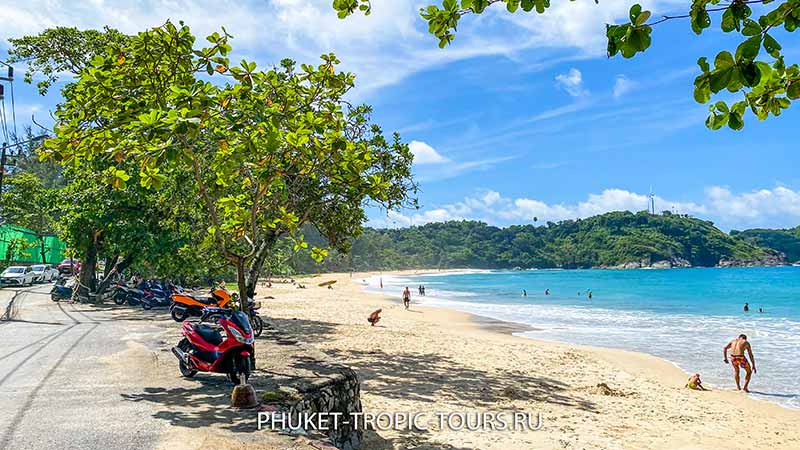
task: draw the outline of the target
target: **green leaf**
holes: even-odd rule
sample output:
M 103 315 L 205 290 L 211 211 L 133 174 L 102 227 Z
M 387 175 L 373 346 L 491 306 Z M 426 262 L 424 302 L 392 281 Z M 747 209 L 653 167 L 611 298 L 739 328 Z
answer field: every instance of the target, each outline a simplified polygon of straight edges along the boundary
M 753 61 L 757 56 L 760 50 L 761 46 L 761 36 L 757 35 L 749 38 L 743 42 L 737 47 L 736 54 L 736 60 L 739 61 L 746 60 Z
M 715 59 L 714 64 L 716 69 L 724 69 L 732 67 L 734 64 L 734 60 L 731 54 L 727 51 L 723 51 L 718 53 Z
M 698 59 L 697 63 L 701 70 L 705 73 L 709 72 L 710 68 L 706 57 L 702 57 Z
M 651 17 L 651 12 L 646 10 L 645 10 L 638 16 L 634 25 L 639 26 L 645 24 L 647 20 Z
M 733 112 L 728 115 L 728 126 L 732 129 L 737 131 L 742 129 L 744 125 L 741 115 L 737 113 Z
M 789 99 L 795 100 L 800 99 L 800 80 L 794 80 L 788 87 L 786 91 Z
M 721 27 L 722 31 L 729 32 L 733 31 L 736 27 L 736 21 L 734 17 L 733 10 L 729 8 L 725 10 L 722 16 Z
M 765 34 L 763 43 L 765 51 L 772 56 L 776 58 L 780 57 L 780 51 L 782 48 L 778 42 L 769 34 Z
M 629 12 L 629 16 L 631 24 L 635 24 L 638 18 L 642 11 L 642 7 L 638 4 L 634 4 L 630 9 Z
M 761 33 L 762 29 L 760 25 L 755 21 L 751 19 L 745 19 L 744 26 L 742 30 L 742 34 L 746 36 L 755 36 Z

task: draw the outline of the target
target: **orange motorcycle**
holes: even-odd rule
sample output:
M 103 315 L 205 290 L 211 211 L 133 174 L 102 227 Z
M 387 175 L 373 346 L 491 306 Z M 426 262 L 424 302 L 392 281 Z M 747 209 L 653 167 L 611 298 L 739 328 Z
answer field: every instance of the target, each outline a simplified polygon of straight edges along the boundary
M 225 308 L 231 301 L 231 296 L 229 292 L 222 288 L 217 288 L 212 291 L 209 297 L 203 297 L 195 296 L 185 292 L 175 292 L 172 296 L 172 304 L 170 308 L 171 317 L 177 322 L 182 322 L 191 316 L 202 317 L 204 308 L 211 307 Z

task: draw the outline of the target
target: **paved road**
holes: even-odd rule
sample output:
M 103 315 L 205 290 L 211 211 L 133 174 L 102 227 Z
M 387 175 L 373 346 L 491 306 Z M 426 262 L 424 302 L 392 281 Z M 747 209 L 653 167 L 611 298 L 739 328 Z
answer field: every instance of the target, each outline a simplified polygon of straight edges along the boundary
M 132 449 L 143 450 L 155 448 L 169 423 L 156 418 L 158 404 L 132 400 L 129 394 L 140 392 L 164 371 L 156 370 L 165 352 L 147 348 L 148 341 L 157 340 L 164 332 L 163 322 L 143 319 L 142 311 L 113 309 L 95 309 L 80 305 L 52 302 L 49 297 L 50 285 L 40 285 L 29 288 L 0 290 L 0 389 L 0 449 L 9 450 L 34 449 L 85 450 Z

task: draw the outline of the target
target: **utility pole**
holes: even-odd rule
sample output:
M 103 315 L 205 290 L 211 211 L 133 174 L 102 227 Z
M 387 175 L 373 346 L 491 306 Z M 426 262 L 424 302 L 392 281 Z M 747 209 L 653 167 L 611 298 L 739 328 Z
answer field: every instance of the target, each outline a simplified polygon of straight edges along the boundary
M 2 145 L 2 153 L 0 157 L 0 194 L 2 194 L 6 162 L 7 162 L 7 144 L 5 141 Z

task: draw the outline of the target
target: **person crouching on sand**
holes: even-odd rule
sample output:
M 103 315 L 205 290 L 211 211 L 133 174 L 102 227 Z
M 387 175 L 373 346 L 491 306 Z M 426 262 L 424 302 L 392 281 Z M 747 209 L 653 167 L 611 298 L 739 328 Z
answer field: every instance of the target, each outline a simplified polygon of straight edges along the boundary
M 367 321 L 373 326 L 379 322 L 381 318 L 380 319 L 380 314 L 382 311 L 382 309 L 378 309 L 370 314 L 368 317 Z
M 756 365 L 751 346 L 747 339 L 747 335 L 741 334 L 739 337 L 729 342 L 723 349 L 724 361 L 727 365 L 728 361 L 728 349 L 731 349 L 731 362 L 734 372 L 734 377 L 738 390 L 744 390 L 744 392 L 749 392 L 748 388 L 751 377 L 753 373 L 757 373 Z M 744 369 L 746 373 L 745 383 L 743 389 L 740 386 L 740 368 Z M 746 350 L 750 360 L 749 362 L 745 355 Z
M 702 382 L 700 378 L 700 373 L 696 373 L 689 377 L 686 386 L 688 389 L 704 391 L 707 390 L 702 386 Z
M 407 286 L 403 292 L 403 303 L 405 307 L 406 310 L 410 309 L 409 308 L 410 303 L 411 299 L 411 295 L 410 291 L 408 287 Z

